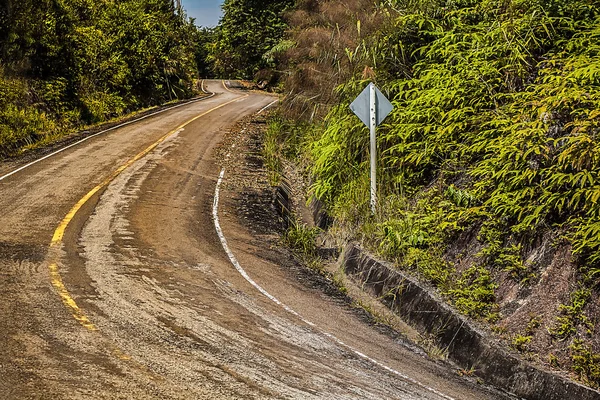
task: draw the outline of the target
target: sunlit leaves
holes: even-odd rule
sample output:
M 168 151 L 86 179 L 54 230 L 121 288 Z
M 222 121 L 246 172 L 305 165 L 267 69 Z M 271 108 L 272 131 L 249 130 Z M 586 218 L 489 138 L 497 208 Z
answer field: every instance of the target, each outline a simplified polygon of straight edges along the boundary
M 214 65 L 215 73 L 221 77 L 228 77 L 244 79 L 253 79 L 256 73 L 264 69 L 275 67 L 274 56 L 287 46 L 289 48 L 291 42 L 282 40 L 287 24 L 284 19 L 284 13 L 294 5 L 294 0 L 282 0 L 267 2 L 252 0 L 224 0 L 223 7 L 224 15 L 215 31 L 215 40 L 209 52 L 209 59 Z
M 598 281 L 600 277 L 600 4 L 588 1 L 538 0 L 487 0 L 441 1 L 400 0 L 388 2 L 387 23 L 369 37 L 363 37 L 363 47 L 348 49 L 341 55 L 349 59 L 358 72 L 361 62 L 376 66 L 372 75 L 396 107 L 378 131 L 380 208 L 374 222 L 368 222 L 368 206 L 354 206 L 362 198 L 368 198 L 368 133 L 345 106 L 367 84 L 359 72 L 337 91 L 342 105 L 331 109 L 321 137 L 311 148 L 315 196 L 327 201 L 338 218 L 355 223 L 362 220 L 365 233 L 382 252 L 406 266 L 425 259 L 443 269 L 445 264 L 431 261 L 462 232 L 474 229 L 483 248 L 471 276 L 454 276 L 482 294 L 473 300 L 459 291 L 449 292 L 467 313 L 493 316 L 493 287 L 485 271 L 507 271 L 522 283 L 532 277 L 528 264 L 523 259 L 528 242 L 552 230 L 563 233 L 580 268 Z
M 89 123 L 101 122 L 137 108 L 191 95 L 193 83 L 197 72 L 195 55 L 196 51 L 197 29 L 182 15 L 176 14 L 171 0 L 126 0 L 122 1 L 62 0 L 52 1 L 8 0 L 6 5 L 0 6 L 0 20 L 5 22 L 0 31 L 0 59 L 3 69 L 0 73 L 0 91 L 6 89 L 5 103 L 0 105 L 0 153 L 4 154 L 34 143 L 44 137 Z M 27 122 L 28 129 L 21 127 Z

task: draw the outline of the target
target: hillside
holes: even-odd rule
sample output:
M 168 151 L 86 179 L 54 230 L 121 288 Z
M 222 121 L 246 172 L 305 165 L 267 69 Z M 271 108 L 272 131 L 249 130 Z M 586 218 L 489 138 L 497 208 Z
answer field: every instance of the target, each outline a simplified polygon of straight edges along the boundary
M 354 0 L 350 2 L 303 0 L 289 17 L 291 47 L 285 54 L 287 96 L 280 119 L 274 122 L 268 144 L 272 151 L 300 161 L 312 181 L 311 195 L 323 201 L 335 222 L 329 230 L 341 240 L 355 240 L 431 285 L 462 313 L 486 325 L 510 347 L 532 361 L 566 372 L 592 387 L 600 386 L 600 305 L 598 285 L 600 277 L 600 148 L 598 138 L 600 123 L 600 3 L 589 0 L 400 0 L 381 2 Z M 392 99 L 395 109 L 379 130 L 379 204 L 376 216 L 370 216 L 368 131 L 347 107 L 369 81 L 373 81 Z

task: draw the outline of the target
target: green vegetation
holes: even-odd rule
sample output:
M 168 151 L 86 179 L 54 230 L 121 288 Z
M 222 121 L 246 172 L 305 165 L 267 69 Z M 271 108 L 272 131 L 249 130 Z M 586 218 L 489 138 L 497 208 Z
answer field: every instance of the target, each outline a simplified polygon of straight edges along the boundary
M 281 137 L 281 133 L 284 129 L 280 118 L 275 117 L 270 120 L 263 139 L 263 146 L 262 150 L 264 162 L 268 173 L 269 182 L 273 187 L 277 186 L 280 182 L 282 170 L 282 149 L 285 142 Z
M 566 340 L 579 332 L 577 328 L 581 326 L 585 328 L 587 334 L 590 335 L 594 330 L 594 325 L 590 320 L 583 312 L 585 306 L 591 295 L 591 290 L 584 288 L 579 288 L 571 294 L 571 300 L 570 304 L 560 306 L 561 315 L 556 318 L 557 325 L 550 332 L 560 340 Z
M 574 371 L 584 383 L 596 388 L 600 388 L 600 355 L 592 350 L 591 346 L 587 345 L 581 340 L 575 339 L 570 347 Z
M 301 0 L 291 17 L 290 48 L 282 58 L 289 72 L 283 110 L 289 121 L 299 121 L 295 134 L 288 137 L 300 145 L 299 158 L 310 176 L 312 196 L 322 200 L 335 220 L 335 229 L 362 241 L 366 246 L 430 282 L 460 311 L 473 318 L 492 322 L 501 321 L 496 290 L 507 280 L 521 289 L 540 281 L 539 271 L 546 267 L 532 253 L 548 238 L 545 250 L 570 249 L 578 274 L 579 287 L 559 310 L 556 325 L 515 337 L 514 347 L 526 351 L 539 331 L 550 332 L 554 339 L 568 344 L 581 339 L 591 352 L 600 350 L 589 305 L 592 294 L 597 294 L 600 276 L 600 3 L 587 0 L 354 0 L 350 2 Z M 368 131 L 347 107 L 369 81 L 374 81 L 396 106 L 379 130 L 378 190 L 379 206 L 373 217 L 369 208 L 369 176 Z M 590 365 L 598 360 L 577 347 L 569 365 L 591 384 L 599 381 Z
M 62 0 L 5 0 L 0 6 L 0 156 L 6 156 L 42 142 L 48 142 L 90 124 L 100 123 L 140 109 L 192 96 L 197 88 L 195 81 L 198 77 L 241 78 L 276 84 L 280 74 L 277 68 L 279 57 L 293 44 L 283 39 L 287 24 L 283 16 L 294 6 L 294 0 L 282 0 L 266 3 L 253 0 L 226 0 L 223 5 L 224 16 L 217 28 L 199 28 L 170 0 L 126 0 L 122 1 Z
M 397 51 L 391 57 L 375 48 L 364 51 L 373 59 L 379 83 L 394 100 L 396 108 L 381 130 L 380 150 L 381 214 L 374 222 L 365 221 L 367 203 L 356 198 L 366 199 L 368 166 L 365 130 L 346 106 L 365 84 L 359 75 L 338 88 L 341 106 L 331 109 L 321 137 L 310 149 L 315 179 L 314 195 L 330 203 L 336 216 L 360 225 L 375 223 L 386 254 L 403 258 L 411 247 L 427 248 L 454 240 L 457 234 L 469 229 L 478 229 L 480 239 L 486 246 L 479 255 L 484 266 L 508 270 L 519 280 L 527 277 L 527 267 L 521 257 L 527 240 L 549 228 L 563 228 L 581 261 L 595 274 L 598 243 L 595 216 L 599 211 L 595 176 L 598 172 L 594 136 L 598 126 L 595 114 L 598 104 L 597 46 L 593 45 L 598 34 L 598 7 L 582 2 L 561 8 L 555 2 L 513 1 L 463 1 L 435 4 L 422 8 L 420 2 L 396 2 L 405 11 L 387 20 L 394 26 L 387 32 L 377 32 L 377 42 L 388 44 Z
M 208 58 L 213 64 L 213 69 L 217 76 L 241 79 L 254 79 L 274 81 L 276 77 L 275 69 L 277 53 L 283 51 L 288 47 L 283 39 L 287 24 L 284 18 L 285 12 L 291 9 L 295 2 L 294 0 L 280 0 L 267 2 L 256 0 L 225 0 L 223 6 L 224 16 L 215 31 L 215 41 L 211 43 Z
M 527 349 L 532 339 L 532 336 L 526 336 L 518 335 L 513 338 L 512 343 L 513 348 L 521 352 L 525 352 Z
M 474 318 L 483 317 L 491 322 L 495 322 L 498 318 L 497 307 L 494 302 L 495 298 L 495 290 L 497 286 L 488 270 L 484 267 L 475 265 L 464 271 L 453 284 L 453 288 L 448 292 L 457 309 L 463 313 Z
M 0 151 L 0 155 L 6 155 L 45 139 L 85 125 L 104 121 L 134 110 L 190 96 L 194 93 L 194 80 L 197 76 L 196 53 L 197 28 L 176 10 L 171 0 L 81 1 L 62 0 L 58 1 L 7 0 L 0 7 Z
M 319 232 L 319 229 L 315 227 L 309 227 L 305 224 L 299 221 L 293 220 L 283 237 L 284 243 L 289 247 L 297 252 L 297 254 L 306 259 L 314 259 L 316 256 L 316 238 Z
M 281 177 L 283 161 L 288 161 L 297 160 L 307 139 L 306 137 L 311 128 L 309 124 L 298 122 L 292 123 L 284 119 L 280 113 L 272 113 L 267 122 L 267 128 L 263 140 L 263 147 L 262 151 L 269 177 L 270 184 L 274 187 L 278 185 Z
M 518 334 L 513 337 L 511 343 L 512 347 L 516 350 L 524 353 L 528 351 L 535 332 L 541 325 L 541 320 L 540 316 L 530 315 L 530 319 L 524 332 L 524 334 Z

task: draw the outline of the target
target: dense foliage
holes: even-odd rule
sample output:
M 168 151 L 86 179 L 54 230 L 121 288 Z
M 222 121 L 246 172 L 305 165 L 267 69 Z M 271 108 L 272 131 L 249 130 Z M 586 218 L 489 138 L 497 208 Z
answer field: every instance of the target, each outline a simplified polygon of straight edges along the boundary
M 487 265 L 514 269 L 517 273 L 524 268 L 520 259 L 523 241 L 548 228 L 562 229 L 591 277 L 600 272 L 598 223 L 600 190 L 598 186 L 599 148 L 597 144 L 600 71 L 598 39 L 599 6 L 583 0 L 561 7 L 557 1 L 478 1 L 472 0 L 433 5 L 410 13 L 400 13 L 393 20 L 394 27 L 377 38 L 381 46 L 392 50 L 391 54 L 370 49 L 383 72 L 379 83 L 394 100 L 395 110 L 380 131 L 382 199 L 393 207 L 377 231 L 380 245 L 393 255 L 403 256 L 414 243 L 420 248 L 447 243 L 458 233 L 478 223 L 480 236 L 487 248 L 481 255 Z M 358 150 L 366 147 L 367 138 L 360 123 L 348 110 L 347 104 L 365 84 L 356 78 L 339 88 L 342 105 L 331 111 L 327 128 L 311 150 L 315 161 L 315 196 L 343 206 L 346 218 L 357 218 L 365 213 L 368 168 L 367 157 Z M 351 211 L 346 205 L 355 204 L 360 198 L 358 209 Z
M 262 72 L 260 78 L 272 79 L 275 62 L 272 50 L 282 42 L 287 24 L 284 18 L 285 12 L 293 7 L 295 0 L 280 0 L 267 2 L 256 0 L 225 0 L 223 6 L 224 15 L 215 31 L 216 38 L 212 45 L 209 57 L 217 76 L 244 79 L 254 79 L 257 73 Z
M 197 73 L 197 29 L 180 13 L 176 11 L 172 0 L 133 0 L 115 1 L 69 0 L 5 0 L 0 7 L 0 154 L 5 154 L 63 131 L 85 124 L 99 122 L 139 108 L 189 96 L 193 93 L 193 81 Z
M 313 180 L 312 194 L 325 202 L 337 221 L 337 228 L 359 233 L 364 243 L 397 262 L 400 267 L 419 273 L 436 287 L 466 315 L 494 322 L 502 319 L 495 299 L 500 277 L 509 276 L 525 289 L 544 267 L 533 251 L 542 245 L 570 249 L 579 272 L 579 287 L 559 311 L 561 315 L 546 328 L 555 340 L 574 343 L 570 347 L 573 369 L 587 383 L 600 385 L 598 366 L 582 365 L 583 361 L 598 362 L 600 345 L 588 304 L 600 280 L 600 3 L 590 0 L 396 0 L 377 3 L 358 0 L 342 4 L 338 1 L 304 1 L 295 17 L 294 48 L 288 54 L 290 67 L 288 116 L 312 119 L 329 109 L 325 122 L 305 131 L 301 141 Z M 347 106 L 371 79 L 394 101 L 395 109 L 379 130 L 379 207 L 376 217 L 369 216 L 368 132 Z M 518 341 L 520 350 L 532 338 Z

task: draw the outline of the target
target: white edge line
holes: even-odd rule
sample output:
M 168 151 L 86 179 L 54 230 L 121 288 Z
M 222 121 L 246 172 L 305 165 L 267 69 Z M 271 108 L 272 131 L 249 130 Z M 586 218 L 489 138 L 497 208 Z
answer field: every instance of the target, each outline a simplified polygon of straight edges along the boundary
M 87 136 L 80 140 L 45 156 L 35 160 L 6 174 L 6 175 L 0 177 L 0 181 L 5 179 L 38 163 L 65 151 L 82 143 L 90 139 L 103 134 L 140 121 L 159 114 L 200 101 L 207 100 L 215 96 L 213 92 L 210 96 L 192 100 L 181 104 L 166 108 L 133 120 L 123 123 L 99 132 L 95 134 Z
M 220 190 L 225 174 L 225 170 L 223 167 L 218 179 L 215 191 L 213 206 L 213 219 L 215 228 L 223 248 L 235 268 L 242 276 L 249 283 L 262 294 L 291 314 L 295 316 L 310 327 L 320 331 L 324 335 L 356 355 L 361 358 L 411 383 L 448 400 L 456 400 L 396 370 L 381 363 L 348 345 L 332 334 L 322 331 L 313 323 L 307 320 L 298 313 L 272 295 L 254 281 L 247 273 L 240 264 L 230 248 L 221 228 L 218 213 Z
M 261 114 L 273 105 L 279 101 L 279 99 L 277 99 L 266 106 L 257 112 L 256 115 L 260 115 Z

